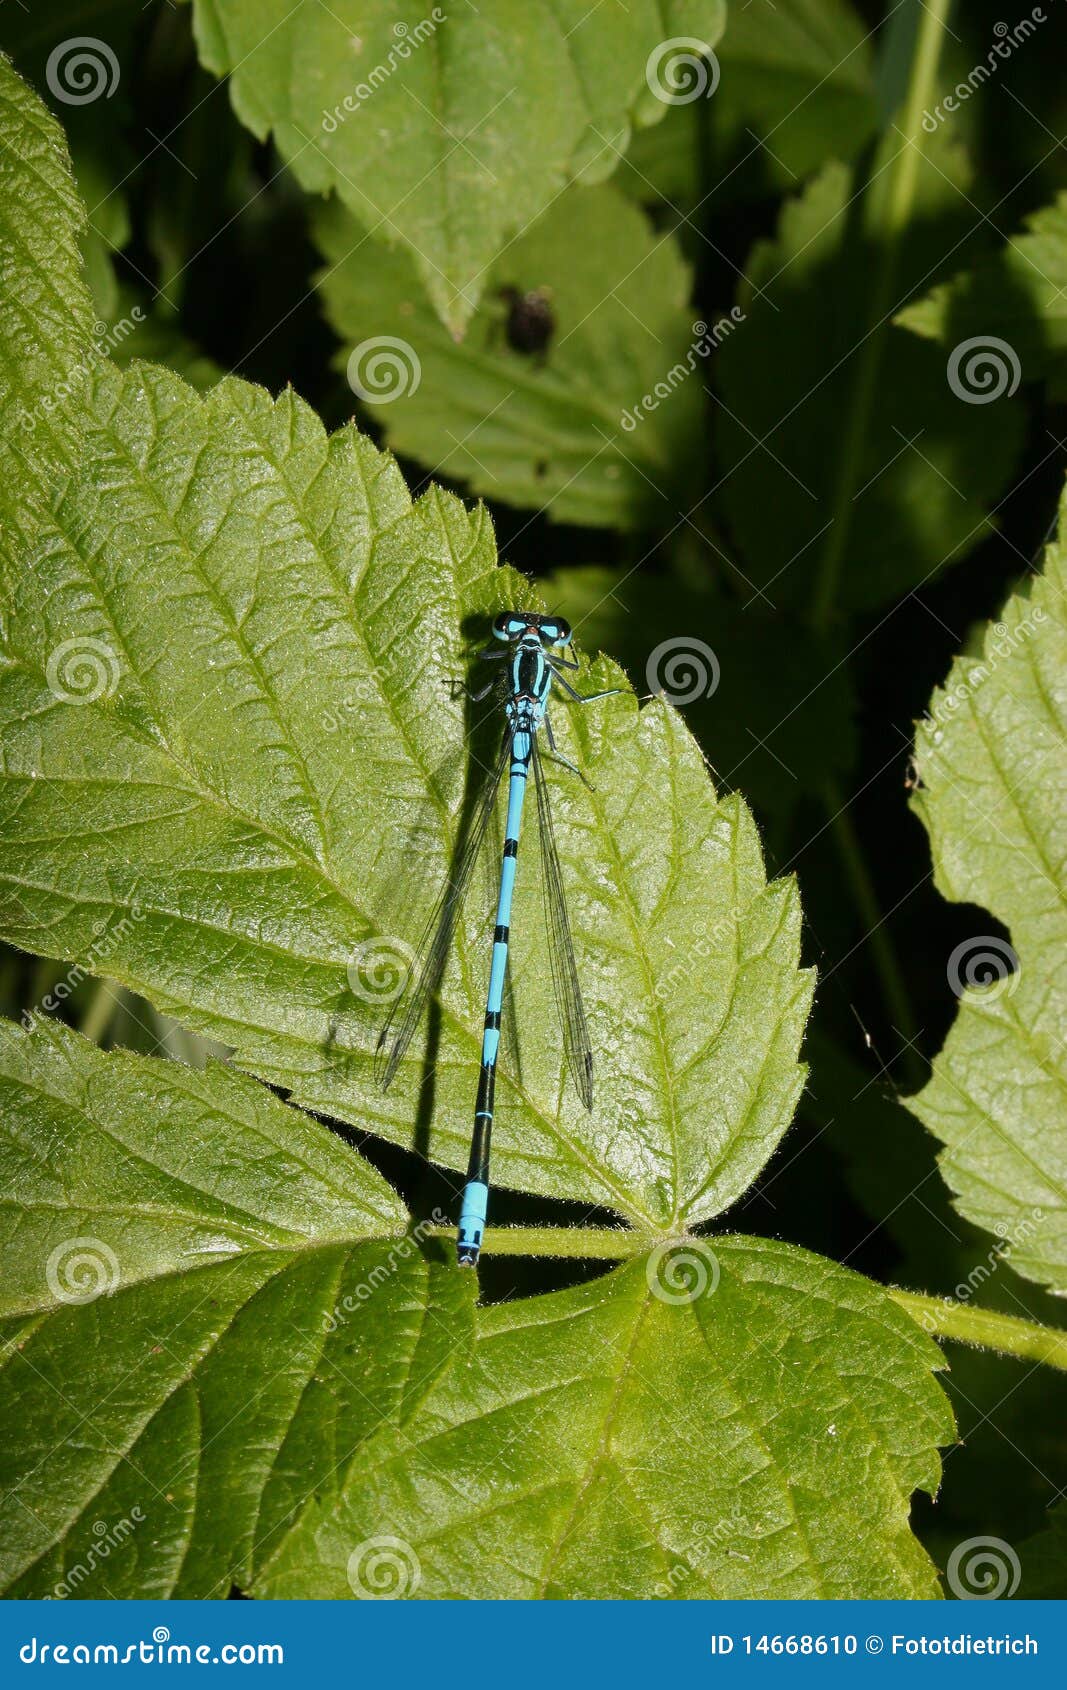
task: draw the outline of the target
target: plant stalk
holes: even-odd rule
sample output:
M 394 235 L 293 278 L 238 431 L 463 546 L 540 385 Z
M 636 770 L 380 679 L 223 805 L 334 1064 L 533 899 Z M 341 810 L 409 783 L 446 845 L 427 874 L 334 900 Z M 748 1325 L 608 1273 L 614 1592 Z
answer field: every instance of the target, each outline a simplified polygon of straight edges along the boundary
M 889 1287 L 886 1292 L 931 1336 L 1046 1365 L 1067 1372 L 1067 1333 L 1032 1321 L 925 1294 Z M 484 1232 L 482 1254 L 618 1261 L 642 1254 L 657 1241 L 633 1229 L 582 1227 L 490 1227 Z M 454 1238 L 454 1227 L 439 1225 L 422 1228 L 424 1235 L 450 1241 Z
M 901 129 L 901 148 L 888 168 L 888 184 L 881 230 L 884 255 L 873 284 L 865 339 L 859 351 L 856 376 L 843 435 L 830 527 L 820 556 L 810 617 L 816 630 L 824 630 L 832 618 L 847 544 L 852 504 L 859 477 L 869 421 L 877 394 L 877 382 L 885 337 L 885 319 L 892 313 L 899 265 L 899 239 L 908 222 L 914 198 L 923 141 L 922 116 L 932 97 L 951 0 L 922 0 Z
M 889 1287 L 889 1295 L 915 1319 L 930 1335 L 1067 1371 L 1067 1332 L 1044 1326 L 1038 1323 L 967 1304 Z
M 486 1227 L 482 1243 L 482 1254 L 578 1259 L 621 1260 L 640 1254 L 654 1246 L 656 1240 L 634 1230 L 620 1228 L 574 1227 L 520 1227 Z M 424 1235 L 452 1241 L 455 1235 L 455 1227 L 444 1225 L 423 1228 Z

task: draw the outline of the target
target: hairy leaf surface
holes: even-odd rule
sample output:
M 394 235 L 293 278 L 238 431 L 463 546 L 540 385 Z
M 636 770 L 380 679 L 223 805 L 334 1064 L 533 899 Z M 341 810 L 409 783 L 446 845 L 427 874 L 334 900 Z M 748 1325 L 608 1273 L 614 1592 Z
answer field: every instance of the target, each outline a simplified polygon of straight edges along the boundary
M 958 1016 L 926 1086 L 911 1107 L 944 1144 L 940 1165 L 962 1214 L 1005 1239 L 1005 1253 L 1018 1272 L 1062 1294 L 1067 1291 L 1067 879 L 1067 547 L 1061 538 L 1048 548 L 1043 573 L 1008 600 L 999 622 L 987 627 L 980 655 L 958 657 L 916 735 L 916 762 L 922 786 L 912 801 L 930 835 L 936 883 L 947 898 L 988 909 L 1009 931 L 1009 941 L 981 931 L 962 943 L 947 961 L 948 982 L 961 994 Z
M 68 461 L 76 430 L 74 399 L 86 382 L 93 353 L 90 337 L 94 314 L 84 277 L 79 243 L 87 220 L 75 187 L 66 146 L 58 124 L 0 54 L 0 528 L 6 568 L 33 531 L 47 480 Z
M 488 884 L 474 887 L 432 1031 L 435 1079 L 417 1107 L 422 1061 L 410 1059 L 387 1097 L 374 1085 L 371 1054 L 451 861 L 463 815 L 499 742 L 499 708 L 471 712 L 451 685 L 467 673 L 470 626 L 484 637 L 488 613 L 529 590 L 497 566 L 488 518 L 433 490 L 413 507 L 394 464 L 350 428 L 329 439 L 308 408 L 229 379 L 202 399 L 170 373 L 138 366 L 99 376 L 82 466 L 57 503 L 54 526 L 11 594 L 7 666 L 0 681 L 7 760 L 2 792 L 4 931 L 12 941 L 128 983 L 188 1025 L 234 1047 L 238 1061 L 310 1105 L 409 1144 L 430 1117 L 429 1154 L 449 1166 L 464 1167 L 492 928 Z M 796 1059 L 812 986 L 798 966 L 800 910 L 793 882 L 767 884 L 754 825 L 741 798 L 717 800 L 699 752 L 676 715 L 623 694 L 559 715 L 560 734 L 597 788 L 592 793 L 557 765 L 549 773 L 598 1071 L 591 1117 L 561 1069 L 532 828 L 514 918 L 514 1056 L 502 1066 L 496 1158 L 501 1183 L 601 1203 L 654 1228 L 714 1215 L 743 1192 L 788 1125 L 804 1074 Z M 583 688 L 622 679 L 605 663 L 587 672 Z
M 952 1437 L 946 1401 L 931 1375 L 938 1351 L 877 1286 L 784 1243 L 733 1238 L 690 1243 L 679 1257 L 641 1259 L 576 1290 L 474 1311 L 474 1276 L 426 1258 L 406 1236 L 394 1197 L 354 1151 L 240 1075 L 97 1051 L 71 1032 L 39 1026 L 28 1036 L 7 1023 L 0 1034 L 0 1073 L 8 1130 L 2 1154 L 4 1185 L 26 1216 L 7 1239 L 0 1411 L 5 1425 L 3 1587 L 12 1596 L 224 1596 L 232 1584 L 261 1597 L 344 1597 L 396 1590 L 423 1597 L 936 1596 L 935 1572 L 907 1526 L 911 1490 L 938 1483 L 937 1443 Z

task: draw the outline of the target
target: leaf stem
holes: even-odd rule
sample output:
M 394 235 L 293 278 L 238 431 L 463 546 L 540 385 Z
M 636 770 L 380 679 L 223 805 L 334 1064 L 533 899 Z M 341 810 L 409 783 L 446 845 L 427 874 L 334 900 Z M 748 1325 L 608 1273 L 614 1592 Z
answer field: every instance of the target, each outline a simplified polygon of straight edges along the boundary
M 911 213 L 923 143 L 922 116 L 932 96 L 951 0 L 923 0 L 900 129 L 901 145 L 887 172 L 888 179 L 881 224 L 883 256 L 872 287 L 866 333 L 857 360 L 856 375 L 842 441 L 830 526 L 819 561 L 810 618 L 816 630 L 823 630 L 832 618 L 849 530 L 850 519 L 876 388 L 885 336 L 885 320 L 891 314 L 899 260 L 899 239 Z
M 620 1260 L 639 1254 L 653 1246 L 656 1240 L 637 1231 L 623 1228 L 564 1227 L 487 1227 L 483 1236 L 482 1251 L 488 1254 L 577 1259 Z M 445 1225 L 423 1228 L 424 1235 L 453 1240 L 456 1233 L 453 1227 Z
M 885 1291 L 932 1337 L 1016 1357 L 1067 1372 L 1067 1333 L 1010 1315 L 916 1291 L 901 1291 L 900 1286 L 888 1286 Z M 482 1244 L 483 1256 L 553 1256 L 578 1261 L 623 1261 L 652 1247 L 654 1240 L 624 1227 L 487 1227 Z M 423 1236 L 449 1240 L 456 1236 L 454 1227 L 425 1227 Z
M 888 930 L 846 802 L 837 783 L 828 777 L 821 785 L 831 828 L 854 900 L 864 926 L 888 1012 L 904 1044 L 900 1059 L 901 1073 L 910 1091 L 918 1090 L 925 1077 L 925 1067 L 915 1048 L 919 1032 L 893 942 Z
M 1044 1364 L 1067 1372 L 1067 1332 L 1031 1321 L 947 1299 L 888 1286 L 886 1293 L 932 1336 Z M 489 1227 L 483 1237 L 483 1254 L 616 1261 L 636 1256 L 651 1248 L 655 1240 L 638 1231 L 624 1228 L 564 1227 Z M 446 1224 L 423 1227 L 422 1234 L 451 1242 L 455 1230 Z
M 1027 1320 L 955 1301 L 889 1287 L 889 1295 L 906 1310 L 930 1335 L 1044 1364 L 1067 1372 L 1067 1332 Z

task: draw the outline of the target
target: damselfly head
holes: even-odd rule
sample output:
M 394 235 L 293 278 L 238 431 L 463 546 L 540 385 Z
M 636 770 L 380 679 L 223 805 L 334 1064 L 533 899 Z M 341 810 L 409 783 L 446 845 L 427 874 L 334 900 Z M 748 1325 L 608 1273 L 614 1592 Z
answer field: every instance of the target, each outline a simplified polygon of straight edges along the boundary
M 572 631 L 568 622 L 561 617 L 511 611 L 503 611 L 494 618 L 492 629 L 494 637 L 502 641 L 516 644 L 533 634 L 544 647 L 568 645 L 571 641 Z

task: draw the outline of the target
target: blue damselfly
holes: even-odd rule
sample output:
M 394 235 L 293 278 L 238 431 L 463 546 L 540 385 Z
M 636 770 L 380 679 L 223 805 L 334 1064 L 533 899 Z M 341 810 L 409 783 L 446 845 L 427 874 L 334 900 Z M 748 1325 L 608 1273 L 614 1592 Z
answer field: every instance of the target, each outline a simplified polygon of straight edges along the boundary
M 487 1212 L 490 1147 L 504 990 L 509 956 L 511 912 L 524 798 L 532 769 L 538 816 L 549 955 L 567 1062 L 584 1105 L 593 1107 L 593 1060 L 580 989 L 538 732 L 544 726 L 551 758 L 585 779 L 575 765 L 558 751 L 548 710 L 553 682 L 582 705 L 618 691 L 617 687 L 582 696 L 562 672 L 579 668 L 578 660 L 563 655 L 573 639 L 569 624 L 559 617 L 505 610 L 494 619 L 492 631 L 497 643 L 480 653 L 482 660 L 507 661 L 504 677 L 469 695 L 477 703 L 495 689 L 502 699 L 505 721 L 502 745 L 447 884 L 432 915 L 406 991 L 393 1008 L 378 1040 L 379 1078 L 388 1087 L 420 1021 L 429 999 L 440 984 L 462 901 L 496 809 L 496 798 L 506 769 L 509 773 L 508 801 L 471 1146 L 457 1239 L 458 1261 L 463 1265 L 477 1264 Z

